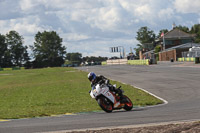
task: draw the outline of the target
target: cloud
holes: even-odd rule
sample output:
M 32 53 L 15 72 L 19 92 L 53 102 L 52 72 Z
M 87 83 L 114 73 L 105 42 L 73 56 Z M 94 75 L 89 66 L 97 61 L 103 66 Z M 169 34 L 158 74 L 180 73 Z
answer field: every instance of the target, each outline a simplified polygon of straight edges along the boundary
M 198 0 L 191 1 L 187 0 L 167 0 L 163 1 L 159 0 L 97 0 L 19 0 L 15 1 L 11 0 L 0 0 L 0 24 L 1 34 L 5 34 L 11 30 L 15 30 L 21 34 L 25 39 L 25 44 L 28 45 L 33 44 L 35 34 L 39 31 L 47 30 L 48 31 L 55 30 L 63 39 L 63 44 L 68 47 L 68 52 L 82 52 L 84 56 L 91 55 L 95 55 L 112 56 L 108 49 L 113 46 L 122 45 L 129 51 L 130 47 L 135 47 L 138 42 L 135 38 L 137 30 L 141 27 L 146 26 L 153 30 L 159 31 L 159 29 L 168 28 L 170 31 L 173 21 L 178 25 L 184 24 L 186 26 L 190 26 L 193 24 L 200 22 L 199 13 L 200 9 Z
M 2 30 L 0 31 L 4 33 L 4 34 L 10 31 L 10 30 L 14 30 L 18 32 L 23 35 L 32 35 L 36 34 L 36 32 L 43 30 L 45 29 L 41 27 L 40 27 L 38 22 L 39 20 L 39 18 L 35 16 L 31 16 L 31 17 L 16 19 L 12 19 L 4 21 L 0 21 L 0 28 L 4 30 Z
M 173 18 L 174 12 L 175 11 L 171 8 L 165 8 L 167 9 L 162 9 L 158 12 L 158 16 L 160 19 L 161 20 L 165 21 L 169 19 Z
M 23 11 L 27 11 L 33 8 L 37 5 L 37 2 L 35 2 L 31 0 L 21 0 L 19 4 L 20 4 L 20 6 Z
M 101 8 L 97 10 L 93 10 L 93 12 L 91 12 L 95 15 L 88 16 L 87 21 L 86 19 L 86 23 L 91 25 L 91 27 L 93 27 L 103 30 L 101 31 L 110 30 L 114 30 L 114 28 L 117 28 L 117 24 L 119 24 L 121 20 L 120 19 L 118 11 L 118 9 L 114 8 L 102 7 L 104 8 Z
M 195 13 L 200 14 L 199 11 L 200 13 L 200 1 L 198 0 L 192 0 L 194 1 L 186 0 L 176 0 L 174 3 L 174 5 L 177 11 L 181 13 Z
M 0 0 L 0 20 L 8 20 L 10 19 L 23 17 L 23 14 L 17 12 L 20 10 L 18 4 L 18 2 L 16 1 L 4 0 Z
M 149 5 L 145 4 L 147 5 L 138 6 L 135 10 L 135 15 L 138 16 L 145 16 L 150 14 L 151 13 Z
M 87 39 L 91 38 L 90 37 L 86 35 L 74 33 L 67 33 L 69 34 L 64 34 L 64 35 L 66 39 L 66 41 L 79 41 Z

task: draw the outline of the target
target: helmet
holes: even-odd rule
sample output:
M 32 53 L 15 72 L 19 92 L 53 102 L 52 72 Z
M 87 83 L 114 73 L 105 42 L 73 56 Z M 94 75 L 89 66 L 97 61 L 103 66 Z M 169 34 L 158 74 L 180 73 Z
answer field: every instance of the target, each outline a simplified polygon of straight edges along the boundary
M 91 81 L 94 81 L 96 78 L 96 76 L 94 72 L 90 72 L 88 75 L 88 79 Z

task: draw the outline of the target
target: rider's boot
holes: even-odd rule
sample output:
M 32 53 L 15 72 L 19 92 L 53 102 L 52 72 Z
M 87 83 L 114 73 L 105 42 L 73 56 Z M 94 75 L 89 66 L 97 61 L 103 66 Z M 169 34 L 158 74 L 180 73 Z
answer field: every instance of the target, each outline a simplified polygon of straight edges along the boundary
M 127 102 L 125 98 L 122 96 L 120 96 L 120 102 L 122 103 L 126 103 Z
M 126 101 L 126 100 L 123 96 L 123 91 L 121 89 L 117 89 L 117 92 L 120 98 L 120 102 L 123 103 L 127 102 Z

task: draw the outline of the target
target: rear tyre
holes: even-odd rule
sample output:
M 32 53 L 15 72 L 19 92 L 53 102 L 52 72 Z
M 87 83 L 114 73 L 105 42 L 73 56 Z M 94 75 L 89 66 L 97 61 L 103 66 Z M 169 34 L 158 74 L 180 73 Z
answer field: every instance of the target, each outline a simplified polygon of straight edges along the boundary
M 126 111 L 130 111 L 133 107 L 133 103 L 132 102 L 127 96 L 123 95 L 123 97 L 125 100 L 124 104 L 125 104 L 124 108 Z
M 113 109 L 113 105 L 110 101 L 110 100 L 105 97 L 102 96 L 98 98 L 97 101 L 99 105 L 102 109 L 103 110 L 108 113 L 111 113 Z

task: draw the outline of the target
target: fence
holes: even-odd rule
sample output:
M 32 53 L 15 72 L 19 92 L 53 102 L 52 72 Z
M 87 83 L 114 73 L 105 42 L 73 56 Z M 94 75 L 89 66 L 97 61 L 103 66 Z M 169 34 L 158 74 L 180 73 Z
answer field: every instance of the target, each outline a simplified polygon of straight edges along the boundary
M 190 51 L 186 52 L 182 52 L 182 57 L 186 57 L 184 58 L 191 57 L 200 57 L 200 51 Z
M 100 63 L 102 64 L 100 65 L 106 65 L 108 63 L 105 61 Z
M 111 60 L 107 60 L 106 63 L 108 65 L 112 65 L 123 64 L 127 64 L 128 60 L 126 59 L 113 59 Z
M 113 60 L 108 60 L 105 62 L 100 63 L 103 65 L 113 65 L 122 64 L 137 65 L 150 65 L 150 60 L 149 59 L 141 60 L 134 60 L 120 59 L 117 59 Z
M 128 64 L 131 65 L 149 65 L 149 60 L 147 59 L 143 60 L 128 60 Z
M 194 62 L 195 60 L 195 58 L 193 57 L 186 57 L 188 58 L 183 57 L 182 58 L 178 58 L 178 61 L 184 62 L 182 61 Z
M 194 62 L 197 63 L 195 64 L 200 63 L 200 57 L 190 57 L 186 58 L 182 57 L 183 58 L 178 58 L 178 61 L 183 62 L 185 61 L 190 62 Z

